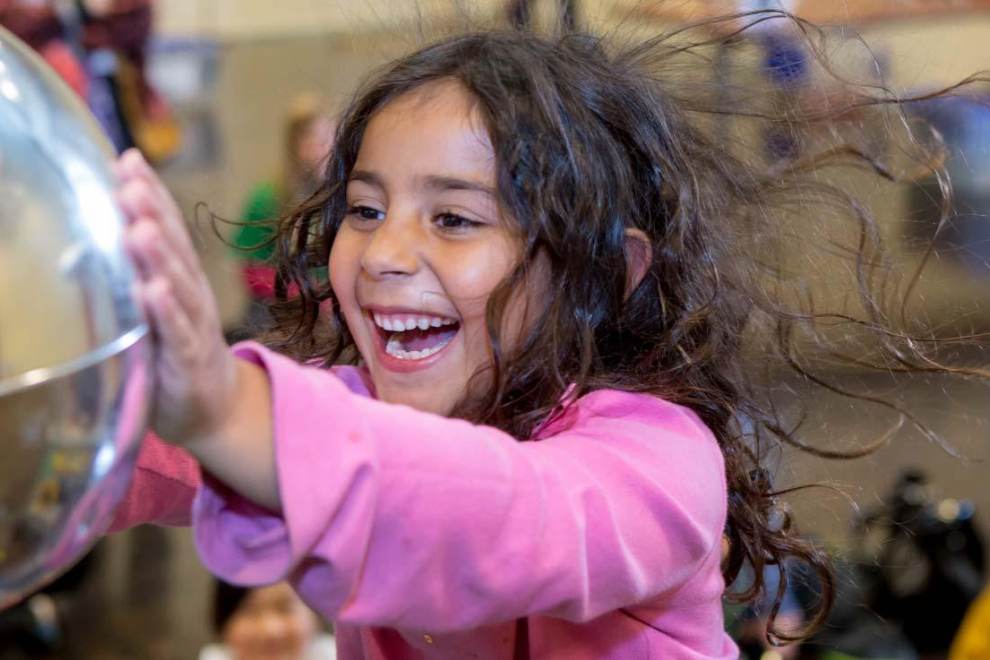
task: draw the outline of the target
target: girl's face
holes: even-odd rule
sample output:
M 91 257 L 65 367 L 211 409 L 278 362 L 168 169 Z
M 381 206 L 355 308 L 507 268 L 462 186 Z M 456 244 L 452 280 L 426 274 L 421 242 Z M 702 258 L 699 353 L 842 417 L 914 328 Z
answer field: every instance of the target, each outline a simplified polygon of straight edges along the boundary
M 303 657 L 304 652 L 316 633 L 318 620 L 286 583 L 280 583 L 275 585 L 252 590 L 245 598 L 225 626 L 223 632 L 223 641 L 232 650 L 232 656 L 238 660 L 297 660 Z
M 468 393 L 468 381 L 474 373 L 492 361 L 485 321 L 485 304 L 494 288 L 511 272 L 521 251 L 518 235 L 500 214 L 496 199 L 494 153 L 471 96 L 454 81 L 428 84 L 387 104 L 369 121 L 347 188 L 348 213 L 334 241 L 329 262 L 331 283 L 345 321 L 369 370 L 379 399 L 445 415 Z M 511 304 L 505 323 L 509 344 L 523 322 L 525 304 Z

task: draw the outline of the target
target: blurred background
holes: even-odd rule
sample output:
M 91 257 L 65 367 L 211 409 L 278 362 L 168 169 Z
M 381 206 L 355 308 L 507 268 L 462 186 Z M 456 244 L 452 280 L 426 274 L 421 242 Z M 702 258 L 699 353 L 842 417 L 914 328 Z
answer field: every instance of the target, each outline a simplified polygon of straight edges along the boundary
M 990 67 L 990 2 L 957 0 L 665 1 L 635 0 L 454 1 L 418 0 L 0 0 L 0 22 L 29 42 L 90 104 L 118 148 L 137 146 L 154 162 L 189 217 L 231 337 L 244 336 L 271 293 L 263 248 L 264 230 L 220 226 L 226 241 L 248 249 L 239 253 L 213 235 L 207 216 L 264 221 L 312 187 L 308 169 L 324 155 L 336 114 L 368 71 L 439 33 L 467 26 L 483 26 L 510 13 L 518 22 L 545 23 L 560 15 L 592 30 L 646 36 L 716 14 L 780 6 L 823 24 L 832 33 L 857 45 L 843 61 L 903 92 L 933 90 Z M 785 657 L 945 657 L 967 610 L 986 584 L 987 532 L 990 528 L 990 400 L 986 386 L 949 379 L 889 378 L 844 368 L 831 377 L 846 387 L 892 396 L 922 417 L 951 444 L 957 457 L 906 426 L 875 454 L 855 461 L 821 461 L 796 452 L 773 457 L 778 487 L 824 481 L 834 488 L 803 491 L 787 497 L 803 532 L 824 540 L 841 561 L 843 582 L 836 619 L 815 645 L 779 651 Z M 147 527 L 106 538 L 71 575 L 15 612 L 0 613 L 0 658 L 197 658 L 204 646 L 219 639 L 215 625 L 214 584 L 198 563 L 187 531 Z M 936 238 L 937 255 L 920 284 L 910 314 L 949 333 L 990 330 L 990 143 L 990 98 L 974 95 L 917 107 L 916 114 L 935 124 L 950 147 L 949 167 L 957 193 L 953 223 Z M 934 233 L 938 192 L 933 181 L 865 186 L 853 177 L 846 183 L 874 208 L 891 248 L 909 264 Z M 834 396 L 825 396 L 781 374 L 778 402 L 785 409 L 815 397 L 800 432 L 811 446 L 852 447 L 884 435 L 897 420 Z M 714 77 L 738 57 L 756 63 L 771 87 L 784 98 L 802 99 L 815 85 L 801 49 L 787 38 L 761 31 L 722 49 L 711 63 Z M 744 644 L 758 635 L 762 611 L 727 606 L 728 620 Z M 799 146 L 784 135 L 765 135 L 767 157 L 787 157 Z M 808 594 L 793 588 L 786 609 L 798 618 Z M 766 651 L 753 641 L 746 652 L 758 658 Z M 978 346 L 968 361 L 988 363 Z M 869 44 L 871 53 L 850 37 L 857 32 Z M 990 618 L 980 627 L 990 637 Z

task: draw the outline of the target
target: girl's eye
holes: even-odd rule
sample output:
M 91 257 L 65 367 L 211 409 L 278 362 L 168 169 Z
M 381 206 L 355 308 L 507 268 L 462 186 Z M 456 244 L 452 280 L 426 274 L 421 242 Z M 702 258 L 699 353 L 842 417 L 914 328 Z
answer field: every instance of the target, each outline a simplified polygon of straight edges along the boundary
M 385 213 L 377 209 L 366 206 L 356 205 L 349 208 L 346 214 L 360 221 L 376 221 L 384 219 Z
M 441 213 L 435 217 L 435 222 L 441 229 L 454 231 L 463 230 L 482 225 L 483 223 L 472 220 L 460 215 L 452 213 Z

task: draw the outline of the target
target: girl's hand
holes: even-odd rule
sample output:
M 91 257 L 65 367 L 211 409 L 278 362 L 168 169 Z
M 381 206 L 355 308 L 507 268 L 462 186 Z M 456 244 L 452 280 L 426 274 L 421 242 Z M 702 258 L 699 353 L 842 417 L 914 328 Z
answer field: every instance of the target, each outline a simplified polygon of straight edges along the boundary
M 157 349 L 154 359 L 154 373 L 157 386 L 152 409 L 151 427 L 165 440 L 188 446 L 211 437 L 219 431 L 235 408 L 240 368 L 223 339 L 217 304 L 186 228 L 183 217 L 172 197 L 138 151 L 130 150 L 121 156 L 116 167 L 120 182 L 118 199 L 127 220 L 125 238 L 127 247 L 135 262 L 139 276 L 137 295 L 147 314 L 157 341 Z

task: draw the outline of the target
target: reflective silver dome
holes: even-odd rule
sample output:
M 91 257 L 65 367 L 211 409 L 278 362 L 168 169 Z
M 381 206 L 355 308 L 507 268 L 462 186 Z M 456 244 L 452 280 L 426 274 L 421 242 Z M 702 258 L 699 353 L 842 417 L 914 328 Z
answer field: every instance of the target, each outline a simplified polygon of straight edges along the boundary
M 131 293 L 134 275 L 122 247 L 123 218 L 115 203 L 110 148 L 87 109 L 32 51 L 0 27 L 0 609 L 67 569 L 107 529 L 114 509 L 127 487 L 145 422 L 150 383 L 150 348 L 147 325 Z

